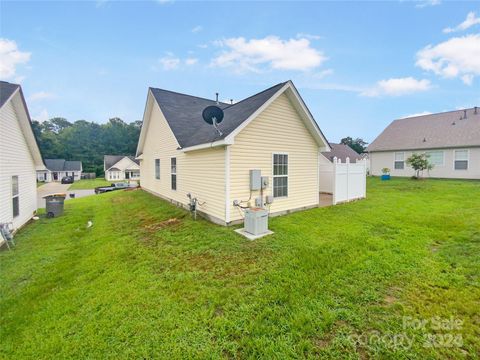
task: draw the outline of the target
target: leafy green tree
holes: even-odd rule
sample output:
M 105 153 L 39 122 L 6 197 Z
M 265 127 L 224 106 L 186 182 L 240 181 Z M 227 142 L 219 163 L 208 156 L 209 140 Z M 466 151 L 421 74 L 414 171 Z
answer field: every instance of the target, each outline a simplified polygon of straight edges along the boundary
M 129 124 L 118 118 L 113 118 L 104 124 L 100 124 L 83 120 L 78 120 L 73 123 L 64 118 L 58 117 L 42 122 L 32 121 L 32 127 L 38 142 L 43 158 L 64 158 L 68 160 L 81 160 L 85 172 L 94 172 L 98 175 L 103 174 L 103 156 L 107 154 L 119 154 L 132 155 L 135 153 L 141 126 L 141 121 L 136 121 Z
M 429 170 L 433 169 L 433 164 L 432 164 L 428 161 L 429 155 L 425 154 L 426 153 L 419 154 L 413 153 L 406 161 L 407 165 L 411 166 L 415 171 L 414 179 L 415 178 L 419 179 L 420 175 L 420 172 L 422 172 L 425 170 Z
M 350 147 L 359 154 L 365 153 L 366 149 L 366 145 L 369 144 L 362 139 L 360 138 L 353 139 L 352 137 L 341 138 L 341 144 L 344 144 L 349 146 Z

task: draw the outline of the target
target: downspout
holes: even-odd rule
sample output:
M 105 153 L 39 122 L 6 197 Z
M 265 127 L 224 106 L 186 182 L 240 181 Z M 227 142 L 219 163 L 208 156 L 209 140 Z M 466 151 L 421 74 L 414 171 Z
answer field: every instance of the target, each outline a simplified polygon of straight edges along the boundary
M 225 222 L 227 226 L 230 222 L 230 146 L 226 144 L 225 149 L 225 157 L 224 161 L 225 165 L 225 172 L 224 176 L 225 182 Z

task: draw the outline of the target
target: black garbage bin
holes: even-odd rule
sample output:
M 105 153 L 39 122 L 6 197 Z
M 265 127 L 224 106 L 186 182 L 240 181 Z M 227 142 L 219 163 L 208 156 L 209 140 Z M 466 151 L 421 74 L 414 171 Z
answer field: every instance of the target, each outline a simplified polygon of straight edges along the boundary
M 66 196 L 66 194 L 53 194 L 51 195 L 45 196 L 44 198 L 46 202 L 46 214 L 48 218 L 50 218 L 57 217 L 62 215 L 64 211 L 64 203 Z

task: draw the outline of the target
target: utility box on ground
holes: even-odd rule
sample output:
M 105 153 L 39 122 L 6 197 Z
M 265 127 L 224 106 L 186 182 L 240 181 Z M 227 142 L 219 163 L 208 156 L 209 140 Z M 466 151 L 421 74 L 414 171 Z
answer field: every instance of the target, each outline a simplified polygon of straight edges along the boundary
M 249 233 L 253 235 L 260 235 L 268 232 L 268 210 L 261 208 L 253 208 L 251 209 L 247 209 L 245 213 L 244 226 L 244 230 Z

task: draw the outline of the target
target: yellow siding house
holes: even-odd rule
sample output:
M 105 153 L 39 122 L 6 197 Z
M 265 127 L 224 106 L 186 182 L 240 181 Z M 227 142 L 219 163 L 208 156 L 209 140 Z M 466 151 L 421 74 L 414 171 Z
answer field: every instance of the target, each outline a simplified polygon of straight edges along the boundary
M 254 206 L 254 199 L 260 195 L 260 191 L 250 191 L 250 170 L 260 170 L 262 176 L 268 176 L 269 186 L 262 192 L 262 196 L 273 195 L 273 203 L 269 206 L 270 216 L 318 206 L 319 200 L 319 158 L 321 152 L 330 151 L 330 147 L 291 80 L 274 86 L 234 104 L 228 104 L 154 88 L 149 88 L 142 127 L 136 155 L 140 162 L 141 185 L 143 189 L 186 208 L 189 204 L 188 193 L 199 200 L 199 212 L 212 221 L 224 225 L 239 222 L 242 218 L 241 208 L 234 206 L 234 201 L 244 206 Z M 218 125 L 219 131 L 202 120 L 202 111 L 209 105 L 216 105 L 224 110 L 224 120 Z

